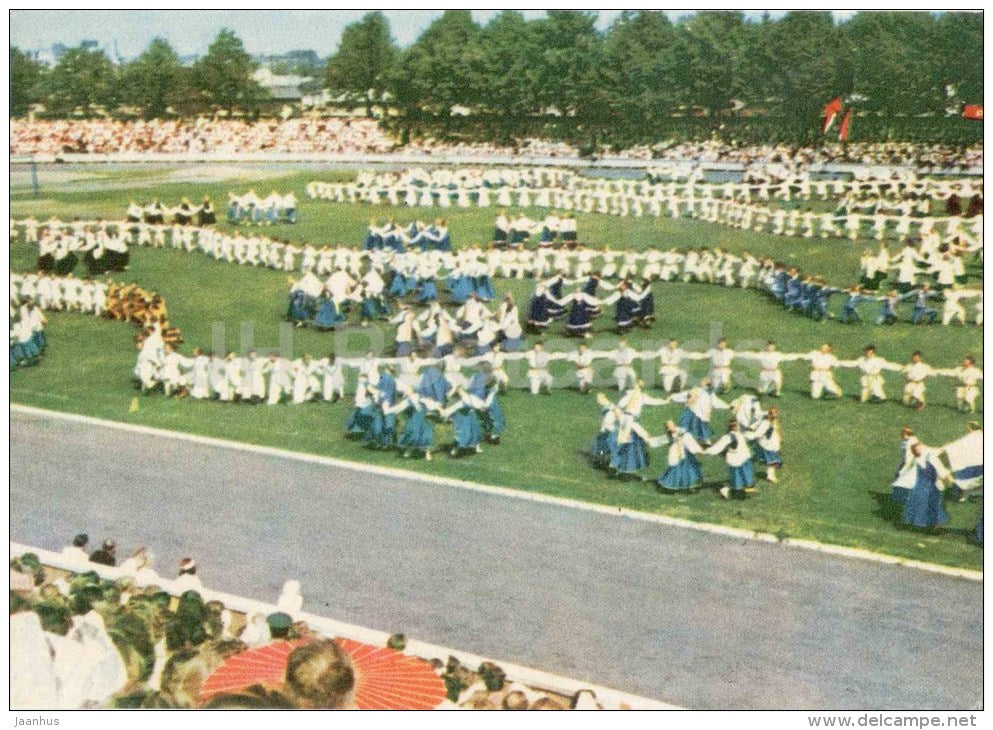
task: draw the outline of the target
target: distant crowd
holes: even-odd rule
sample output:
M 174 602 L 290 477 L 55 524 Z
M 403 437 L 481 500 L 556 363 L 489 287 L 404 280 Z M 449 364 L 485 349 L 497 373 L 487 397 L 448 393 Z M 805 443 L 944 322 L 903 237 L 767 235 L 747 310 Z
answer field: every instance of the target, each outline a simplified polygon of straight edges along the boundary
M 380 154 L 397 151 L 413 154 L 471 156 L 579 157 L 579 148 L 567 142 L 529 138 L 507 145 L 484 142 L 448 142 L 432 138 L 415 140 L 403 145 L 383 132 L 375 119 L 311 118 L 246 120 L 200 118 L 191 120 L 122 121 L 107 119 L 83 120 L 11 120 L 10 147 L 11 155 L 108 154 L 283 153 L 323 154 Z M 711 140 L 691 142 L 661 141 L 653 145 L 637 145 L 618 151 L 604 146 L 593 153 L 600 159 L 658 160 L 683 160 L 753 164 L 780 162 L 803 166 L 828 163 L 910 165 L 922 168 L 965 168 L 983 165 L 982 145 L 959 147 L 938 144 L 888 143 L 836 143 L 797 148 L 789 145 L 746 145 L 733 140 Z

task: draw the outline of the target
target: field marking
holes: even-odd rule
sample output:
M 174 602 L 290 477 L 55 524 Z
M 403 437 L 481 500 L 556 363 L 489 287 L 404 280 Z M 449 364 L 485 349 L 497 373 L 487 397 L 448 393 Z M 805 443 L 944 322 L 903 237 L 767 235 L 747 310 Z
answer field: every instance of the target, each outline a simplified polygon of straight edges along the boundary
M 334 467 L 415 482 L 419 481 L 499 496 L 631 519 L 728 537 L 787 546 L 825 554 L 911 568 L 937 574 L 979 582 L 983 581 L 983 572 L 893 556 L 888 554 L 807 539 L 779 538 L 774 534 L 704 522 L 699 522 L 668 516 L 502 487 L 377 465 L 206 436 L 180 431 L 163 429 L 10 403 L 10 411 L 142 434 L 254 453 L 291 460 Z

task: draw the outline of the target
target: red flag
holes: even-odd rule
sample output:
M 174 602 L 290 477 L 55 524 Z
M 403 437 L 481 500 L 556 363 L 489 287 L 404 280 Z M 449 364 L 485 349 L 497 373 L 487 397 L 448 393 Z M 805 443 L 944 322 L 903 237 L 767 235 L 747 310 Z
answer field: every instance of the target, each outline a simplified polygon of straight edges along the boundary
M 971 119 L 982 121 L 983 119 L 983 105 L 978 105 L 973 104 L 969 105 L 963 105 L 962 118 Z
M 852 109 L 850 108 L 846 110 L 846 111 L 839 130 L 839 141 L 847 141 L 849 133 L 852 115 Z
M 833 124 L 838 115 L 842 109 L 842 102 L 840 97 L 835 97 L 824 107 L 824 118 L 822 126 L 822 134 L 826 133 Z

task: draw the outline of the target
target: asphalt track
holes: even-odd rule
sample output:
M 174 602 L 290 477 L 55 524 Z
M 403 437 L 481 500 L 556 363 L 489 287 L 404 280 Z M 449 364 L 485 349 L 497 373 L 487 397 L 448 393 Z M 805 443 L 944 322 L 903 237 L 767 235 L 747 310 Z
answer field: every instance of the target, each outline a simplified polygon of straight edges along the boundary
M 418 638 L 699 709 L 979 709 L 982 705 L 982 584 L 953 577 L 444 486 L 417 479 L 391 479 L 379 475 L 19 413 L 11 413 L 11 540 L 58 550 L 79 530 L 96 541 L 112 535 L 125 553 L 140 543 L 150 548 L 163 575 L 185 555 L 196 556 L 205 584 L 217 589 L 273 602 L 285 578 L 301 580 L 306 610 L 384 631 L 401 631 Z

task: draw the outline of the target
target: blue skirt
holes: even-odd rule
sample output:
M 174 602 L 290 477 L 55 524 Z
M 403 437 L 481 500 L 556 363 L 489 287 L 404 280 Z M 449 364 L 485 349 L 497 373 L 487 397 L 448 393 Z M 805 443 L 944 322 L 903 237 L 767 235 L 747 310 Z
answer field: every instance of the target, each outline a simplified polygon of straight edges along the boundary
M 365 438 L 366 444 L 377 448 L 389 448 L 394 445 L 396 438 L 395 434 L 397 421 L 395 414 L 385 414 L 378 408 L 374 408 L 371 418 L 370 427 L 366 433 Z
M 762 463 L 768 466 L 781 466 L 782 462 L 781 455 L 779 451 L 768 450 L 763 448 L 756 443 L 754 452 L 755 458 L 759 459 Z
M 414 349 L 414 344 L 412 341 L 396 342 L 395 355 L 397 357 L 407 357 Z
M 318 306 L 316 314 L 313 321 L 316 327 L 324 329 L 333 329 L 346 318 L 339 313 L 333 301 L 329 299 L 323 299 Z
M 490 278 L 486 275 L 475 277 L 474 285 L 475 292 L 479 298 L 485 301 L 489 301 L 495 298 L 496 295 Z
M 636 434 L 632 434 L 631 441 L 618 446 L 611 459 L 611 467 L 621 473 L 634 473 L 640 471 L 648 465 L 648 456 L 645 446 L 645 442 Z
M 373 418 L 373 406 L 366 406 L 362 408 L 357 407 L 353 409 L 346 423 L 346 432 L 349 434 L 364 434 L 368 432 L 371 427 Z
M 483 434 L 480 423 L 475 411 L 471 409 L 463 409 L 453 414 L 452 423 L 456 444 L 460 449 L 473 449 L 482 442 Z
M 908 496 L 911 490 L 908 488 L 893 486 L 891 494 L 894 501 L 899 504 L 905 504 Z
M 515 338 L 504 338 L 501 343 L 502 349 L 506 352 L 517 352 L 522 349 L 524 342 L 523 337 L 519 337 Z
M 685 408 L 680 417 L 678 426 L 694 436 L 699 441 L 710 441 L 712 437 L 712 431 L 708 423 L 699 418 L 691 409 Z
M 452 299 L 459 304 L 465 303 L 470 297 L 474 290 L 470 278 L 466 276 L 460 276 L 453 279 L 450 287 Z
M 434 281 L 435 280 L 427 279 L 420 283 L 417 296 L 417 301 L 420 303 L 437 300 L 438 296 L 437 287 Z
M 600 431 L 594 439 L 590 448 L 590 454 L 594 461 L 598 463 L 608 463 L 617 447 L 616 438 L 616 432 L 612 431 Z
M 397 297 L 404 297 L 412 288 L 408 282 L 408 278 L 401 274 L 395 273 L 387 291 L 390 296 Z
M 499 404 L 495 398 L 489 409 L 482 414 L 483 425 L 483 429 L 486 434 L 492 436 L 500 436 L 505 429 L 505 417 Z
M 407 421 L 397 439 L 397 447 L 404 449 L 429 450 L 433 444 L 434 438 L 433 424 L 429 421 L 425 412 L 417 409 Z
M 674 491 L 690 489 L 702 483 L 703 475 L 701 465 L 694 454 L 687 453 L 681 461 L 674 466 L 669 466 L 658 479 L 657 483 L 665 489 Z
M 925 480 L 919 479 L 911 491 L 910 489 L 904 504 L 903 521 L 907 524 L 922 528 L 931 527 L 947 522 L 950 518 L 943 508 L 941 494 L 934 484 Z
M 750 461 L 736 467 L 729 467 L 729 483 L 732 490 L 739 491 L 744 490 L 745 488 L 754 486 L 756 482 L 753 467 Z

